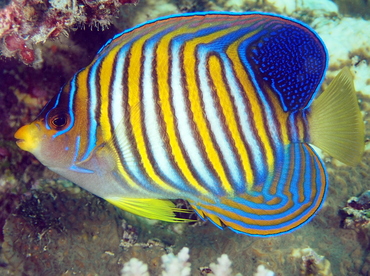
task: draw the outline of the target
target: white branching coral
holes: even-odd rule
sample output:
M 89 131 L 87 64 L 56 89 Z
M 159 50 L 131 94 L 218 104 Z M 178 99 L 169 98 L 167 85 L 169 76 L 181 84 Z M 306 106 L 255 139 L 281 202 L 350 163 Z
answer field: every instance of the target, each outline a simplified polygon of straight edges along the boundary
M 149 276 L 148 270 L 148 266 L 141 261 L 135 258 L 131 258 L 129 262 L 125 263 L 121 273 L 122 276 Z
M 257 268 L 257 273 L 254 274 L 254 276 L 273 276 L 275 275 L 274 272 L 264 267 L 266 266 L 263 265 L 259 265 Z
M 191 272 L 191 265 L 188 261 L 190 256 L 189 255 L 189 248 L 183 247 L 176 256 L 172 253 L 166 254 L 162 256 L 162 268 L 164 269 L 162 273 L 163 276 L 189 276 Z M 232 271 L 231 267 L 232 263 L 227 255 L 223 254 L 221 257 L 217 258 L 217 263 L 211 263 L 209 267 L 212 273 L 207 272 L 209 276 L 232 276 Z M 148 266 L 134 257 L 129 262 L 125 263 L 123 268 L 121 272 L 121 276 L 149 276 L 148 270 Z M 266 268 L 261 264 L 257 269 L 257 273 L 254 274 L 254 276 L 275 276 L 274 272 Z M 243 276 L 239 273 L 234 276 Z
M 164 271 L 162 273 L 163 276 L 186 276 L 190 275 L 191 268 L 190 267 L 190 263 L 188 262 L 189 256 L 189 248 L 184 247 L 180 251 L 176 256 L 172 253 L 167 254 L 162 256 L 162 259 Z
M 231 276 L 232 268 L 231 270 L 231 265 L 232 263 L 226 254 L 224 254 L 216 260 L 219 262 L 217 264 L 213 263 L 210 264 L 210 269 L 212 270 L 213 274 L 210 275 L 219 276 Z

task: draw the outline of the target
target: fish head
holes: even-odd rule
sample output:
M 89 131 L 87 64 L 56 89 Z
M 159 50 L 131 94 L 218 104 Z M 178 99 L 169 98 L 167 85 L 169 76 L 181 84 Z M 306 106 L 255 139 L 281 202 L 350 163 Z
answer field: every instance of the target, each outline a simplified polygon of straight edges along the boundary
M 14 135 L 17 144 L 21 149 L 31 153 L 42 163 L 49 168 L 58 167 L 69 167 L 73 161 L 74 144 L 70 142 L 72 135 L 76 135 L 76 127 L 73 127 L 73 118 L 67 104 L 63 104 L 63 91 L 62 91 L 47 103 L 41 112 L 34 121 L 29 124 L 25 125 L 18 129 Z

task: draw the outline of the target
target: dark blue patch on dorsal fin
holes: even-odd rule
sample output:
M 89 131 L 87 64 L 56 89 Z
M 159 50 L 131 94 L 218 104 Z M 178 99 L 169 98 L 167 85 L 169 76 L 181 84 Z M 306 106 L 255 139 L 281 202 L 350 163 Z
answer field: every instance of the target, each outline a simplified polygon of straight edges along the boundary
M 310 104 L 322 81 L 327 67 L 327 53 L 324 44 L 316 34 L 307 27 L 289 22 L 290 24 L 282 24 L 271 29 L 267 29 L 258 39 L 248 45 L 247 56 L 248 61 L 252 68 L 256 81 L 263 90 L 266 85 L 278 95 L 284 111 L 293 111 L 305 108 Z

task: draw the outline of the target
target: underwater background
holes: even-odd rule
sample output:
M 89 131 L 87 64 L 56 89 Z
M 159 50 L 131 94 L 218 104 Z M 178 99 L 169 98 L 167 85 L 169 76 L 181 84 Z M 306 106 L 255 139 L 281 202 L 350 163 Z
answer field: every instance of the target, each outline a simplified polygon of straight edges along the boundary
M 353 74 L 360 107 L 363 113 L 366 129 L 366 142 L 370 136 L 369 122 L 370 96 L 370 2 L 363 0 L 230 0 L 161 0 L 119 1 L 89 0 L 79 1 L 13 0 L 0 3 L 0 140 L 0 275 L 120 275 L 123 265 L 134 257 L 147 264 L 150 275 L 161 275 L 163 269 L 161 256 L 172 252 L 176 255 L 184 246 L 190 249 L 191 275 L 211 275 L 210 263 L 215 263 L 222 254 L 227 254 L 232 263 L 232 270 L 219 275 L 274 275 L 307 275 L 370 275 L 370 191 L 370 155 L 368 143 L 361 163 L 355 167 L 345 166 L 325 155 L 323 159 L 329 175 L 329 192 L 323 207 L 310 223 L 289 234 L 268 238 L 258 238 L 237 234 L 229 230 L 219 230 L 209 222 L 198 221 L 190 224 L 172 224 L 147 220 L 116 209 L 105 201 L 92 195 L 47 169 L 30 154 L 20 150 L 15 144 L 14 133 L 19 127 L 33 120 L 45 104 L 76 71 L 90 63 L 99 49 L 115 34 L 148 20 L 171 14 L 199 11 L 261 11 L 285 15 L 305 22 L 319 34 L 328 48 L 330 58 L 328 71 L 322 90 L 326 87 L 343 66 L 348 66 Z M 258 265 L 263 265 L 267 270 L 256 272 Z M 187 202 L 179 200 L 178 205 L 186 208 Z

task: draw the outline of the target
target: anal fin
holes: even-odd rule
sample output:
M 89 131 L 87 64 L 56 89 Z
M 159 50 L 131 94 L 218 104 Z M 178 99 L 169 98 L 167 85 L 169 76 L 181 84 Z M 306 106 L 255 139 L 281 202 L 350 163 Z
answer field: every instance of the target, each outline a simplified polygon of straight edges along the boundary
M 279 164 L 270 181 L 263 184 L 263 187 L 257 191 L 249 191 L 248 193 L 236 195 L 232 197 L 223 197 L 216 201 L 218 202 L 203 200 L 196 202 L 190 202 L 195 211 L 202 217 L 208 217 L 214 224 L 220 228 L 227 227 L 236 232 L 254 236 L 271 236 L 283 234 L 291 231 L 303 225 L 309 221 L 318 210 L 324 200 L 327 188 L 327 178 L 325 170 L 321 161 L 312 148 L 307 144 L 302 144 L 298 143 L 286 146 L 285 152 L 283 160 L 279 160 Z

